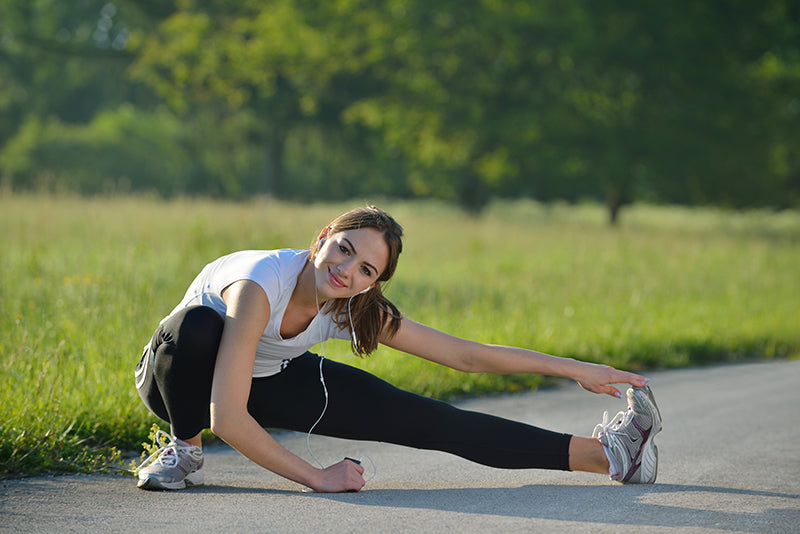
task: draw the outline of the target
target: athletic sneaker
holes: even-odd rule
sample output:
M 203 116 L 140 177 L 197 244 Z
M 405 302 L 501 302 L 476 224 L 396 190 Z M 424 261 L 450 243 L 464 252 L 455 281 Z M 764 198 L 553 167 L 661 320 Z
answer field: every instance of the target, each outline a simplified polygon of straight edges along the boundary
M 614 461 L 610 457 L 610 478 L 625 483 L 654 483 L 657 475 L 658 451 L 653 439 L 661 429 L 661 417 L 652 392 L 648 386 L 640 387 L 627 390 L 628 406 L 627 411 L 618 413 L 612 420 L 608 421 L 608 412 L 604 413 L 603 422 L 595 427 L 592 437 L 597 437 L 610 453 Z
M 658 407 L 653 393 L 650 387 L 646 385 L 642 388 L 634 388 L 636 389 L 640 389 L 645 392 L 650 403 L 655 410 L 654 427 L 657 425 L 658 428 L 653 431 L 653 436 L 662 430 L 661 420 L 661 416 L 660 411 Z
M 204 481 L 203 470 L 203 458 L 202 449 L 159 430 L 156 435 L 156 441 L 161 447 L 147 458 L 136 470 L 139 479 L 137 486 L 142 489 L 149 490 L 177 490 L 192 486 L 202 485 Z

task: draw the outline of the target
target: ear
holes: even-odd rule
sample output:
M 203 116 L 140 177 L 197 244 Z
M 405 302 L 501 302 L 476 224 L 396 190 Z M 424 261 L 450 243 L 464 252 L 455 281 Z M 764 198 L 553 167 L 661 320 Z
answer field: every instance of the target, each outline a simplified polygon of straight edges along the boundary
M 330 230 L 330 226 L 326 226 L 320 233 L 317 239 L 318 247 L 318 249 L 321 245 L 321 241 L 325 239 L 327 236 Z

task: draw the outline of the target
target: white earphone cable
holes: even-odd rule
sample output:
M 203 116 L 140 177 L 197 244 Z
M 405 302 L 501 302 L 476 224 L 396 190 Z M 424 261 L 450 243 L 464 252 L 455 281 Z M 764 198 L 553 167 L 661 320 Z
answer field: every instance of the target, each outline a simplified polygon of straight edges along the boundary
M 325 466 L 313 452 L 310 445 L 310 438 L 313 431 L 322 420 L 327 410 L 329 402 L 329 396 L 323 373 L 323 364 L 326 358 L 324 351 L 324 335 L 322 331 L 321 321 L 318 325 L 320 332 L 320 349 L 319 372 L 320 380 L 323 390 L 325 400 L 323 408 L 319 417 L 307 432 L 306 441 L 307 449 L 312 458 L 313 458 L 322 470 Z M 348 318 L 350 323 L 354 346 L 358 347 L 350 309 L 350 304 L 353 297 L 351 296 L 348 302 Z M 364 456 L 361 458 L 367 458 L 372 466 L 373 470 L 372 474 L 365 482 L 371 481 L 377 475 L 377 470 L 375 464 L 369 456 Z M 317 290 L 315 285 L 315 296 L 316 306 L 319 314 L 321 311 L 319 305 Z M 342 358 L 354 357 L 354 352 Z

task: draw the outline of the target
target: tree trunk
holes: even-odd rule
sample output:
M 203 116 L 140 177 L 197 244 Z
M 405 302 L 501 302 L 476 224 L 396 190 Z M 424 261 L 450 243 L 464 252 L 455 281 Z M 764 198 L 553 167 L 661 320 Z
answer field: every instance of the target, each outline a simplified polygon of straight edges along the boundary
M 626 203 L 620 188 L 618 185 L 610 185 L 607 190 L 606 199 L 606 206 L 608 210 L 609 219 L 608 219 L 610 226 L 616 226 L 618 222 L 618 218 L 621 207 Z

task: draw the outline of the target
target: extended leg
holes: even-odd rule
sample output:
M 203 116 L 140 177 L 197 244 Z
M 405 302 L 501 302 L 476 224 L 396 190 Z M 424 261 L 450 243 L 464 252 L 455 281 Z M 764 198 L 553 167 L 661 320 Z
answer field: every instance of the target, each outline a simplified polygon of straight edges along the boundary
M 522 423 L 485 414 L 460 409 L 445 403 L 401 390 L 361 370 L 325 359 L 322 369 L 329 394 L 329 406 L 315 433 L 343 438 L 388 442 L 411 447 L 448 452 L 485 465 L 506 468 L 543 468 L 568 470 L 570 435 L 553 432 Z M 274 377 L 254 379 L 250 397 L 249 410 L 263 426 L 307 431 L 320 415 L 325 401 L 319 377 L 319 359 L 313 355 L 307 354 L 294 360 L 285 371 Z

